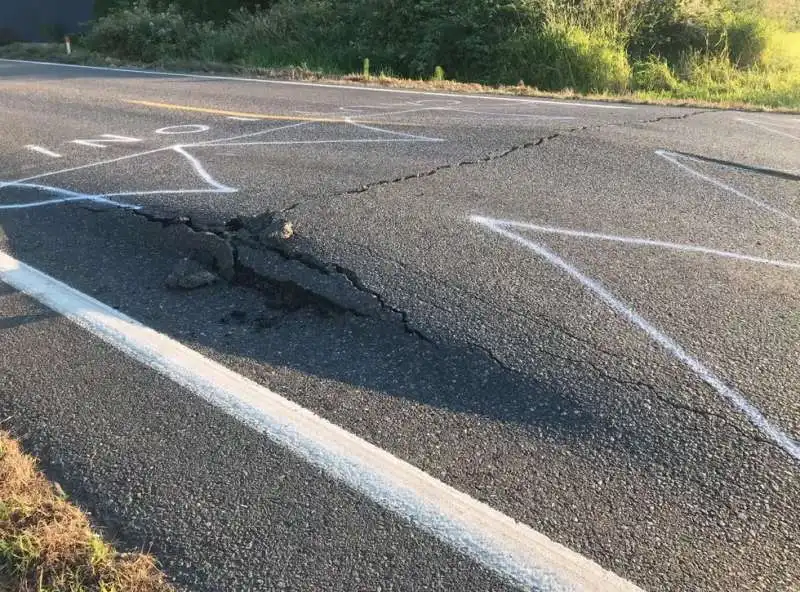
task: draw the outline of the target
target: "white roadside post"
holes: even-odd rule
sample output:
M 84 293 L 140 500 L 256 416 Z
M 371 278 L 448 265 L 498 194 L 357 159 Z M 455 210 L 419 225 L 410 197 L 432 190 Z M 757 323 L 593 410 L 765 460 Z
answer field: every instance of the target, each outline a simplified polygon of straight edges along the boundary
M 65 41 L 66 51 L 67 55 L 71 55 L 71 42 L 69 36 L 65 36 Z

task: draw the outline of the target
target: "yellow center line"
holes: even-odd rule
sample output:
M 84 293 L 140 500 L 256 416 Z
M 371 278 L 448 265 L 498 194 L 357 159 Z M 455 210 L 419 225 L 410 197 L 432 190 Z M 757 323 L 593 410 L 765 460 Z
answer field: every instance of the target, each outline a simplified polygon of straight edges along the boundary
M 188 106 L 176 104 L 146 101 L 142 100 L 134 100 L 124 99 L 123 102 L 130 104 L 162 109 L 221 115 L 232 117 L 239 117 L 263 120 L 295 121 L 329 123 L 346 123 L 346 118 L 331 118 L 307 116 L 298 116 L 278 114 L 265 114 L 246 112 L 230 111 L 211 108 Z M 354 117 L 349 117 L 355 122 L 367 124 L 385 124 L 389 123 L 394 126 L 399 125 L 411 125 L 393 122 L 383 121 L 379 122 L 375 121 L 364 121 Z

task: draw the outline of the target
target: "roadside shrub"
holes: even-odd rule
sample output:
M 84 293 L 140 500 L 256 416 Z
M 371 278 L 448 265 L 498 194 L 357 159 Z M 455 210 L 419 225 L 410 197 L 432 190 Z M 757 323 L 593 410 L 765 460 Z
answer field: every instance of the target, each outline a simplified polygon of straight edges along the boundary
M 89 49 L 121 58 L 152 62 L 171 57 L 187 57 L 194 53 L 199 45 L 203 30 L 202 26 L 183 15 L 173 4 L 163 11 L 155 11 L 149 8 L 145 1 L 135 3 L 131 8 L 114 10 L 108 15 L 97 20 L 85 35 L 84 42 Z
M 277 3 L 267 10 L 248 11 L 243 9 L 233 12 L 226 24 L 209 28 L 202 40 L 198 51 L 201 59 L 215 61 L 241 63 L 251 67 L 305 64 L 315 68 L 323 68 L 334 71 L 340 70 L 343 63 L 350 64 L 354 55 L 341 31 L 342 24 L 335 21 L 330 0 L 320 0 L 292 3 Z
M 686 10 L 684 0 L 642 0 L 636 6 L 632 13 L 628 28 L 628 52 L 633 60 L 645 60 L 650 56 L 661 57 L 671 63 L 678 61 L 681 55 L 702 49 L 706 44 L 706 30 L 698 20 Z
M 709 53 L 728 56 L 732 64 L 740 68 L 745 68 L 753 66 L 761 62 L 763 54 L 768 44 L 772 29 L 766 19 L 751 13 L 737 13 L 724 11 L 714 15 L 708 25 Z
M 354 44 L 353 49 L 363 56 L 370 55 L 375 63 L 406 76 L 428 77 L 438 64 L 454 78 L 496 82 L 499 77 L 498 65 L 503 60 L 496 49 L 514 27 L 525 27 L 538 16 L 525 0 L 512 0 L 500 3 L 488 0 L 398 0 L 391 2 L 380 0 L 337 0 L 336 14 L 343 14 L 346 27 L 343 32 Z
M 576 25 L 548 24 L 539 32 L 530 32 L 512 39 L 507 46 L 509 68 L 506 76 L 510 79 L 522 79 L 542 89 L 559 89 L 570 88 L 584 92 L 609 90 L 615 92 L 623 91 L 628 87 L 631 75 L 631 70 L 624 47 L 618 42 L 590 32 Z
M 648 60 L 635 62 L 633 66 L 633 82 L 634 88 L 638 90 L 655 91 L 671 91 L 676 89 L 680 83 L 666 62 L 658 58 L 651 56 Z
M 220 23 L 226 21 L 231 12 L 244 9 L 252 11 L 269 8 L 275 0 L 148 0 L 148 5 L 154 12 L 164 12 L 172 5 L 176 6 L 182 13 L 196 20 L 203 22 L 211 20 Z M 138 0 L 94 0 L 94 14 L 96 18 L 106 16 L 115 11 L 133 7 Z

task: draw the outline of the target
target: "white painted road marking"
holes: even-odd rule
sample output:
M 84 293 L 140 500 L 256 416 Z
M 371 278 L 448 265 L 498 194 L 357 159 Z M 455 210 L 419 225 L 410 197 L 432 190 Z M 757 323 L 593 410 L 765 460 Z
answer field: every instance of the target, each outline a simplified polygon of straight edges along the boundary
M 53 67 L 58 67 L 133 74 L 162 77 L 172 77 L 205 80 L 214 80 L 311 87 L 335 90 L 377 92 L 455 98 L 465 100 L 475 99 L 538 104 L 548 104 L 567 107 L 576 107 L 602 109 L 631 110 L 635 107 L 612 104 L 585 103 L 565 100 L 561 101 L 556 100 L 529 98 L 486 95 L 476 95 L 383 88 L 363 86 L 330 84 L 280 80 L 274 80 L 239 77 L 151 71 L 128 68 L 116 68 L 13 59 L 0 59 L 0 62 L 15 63 Z
M 155 131 L 156 134 L 164 135 L 187 134 L 201 133 L 210 131 L 210 127 L 206 125 L 194 124 L 188 124 L 184 125 L 178 125 L 161 128 Z
M 700 172 L 679 161 L 678 158 L 685 158 L 696 161 L 690 157 L 685 157 L 681 154 L 663 150 L 655 150 L 656 156 L 657 155 L 685 171 L 698 178 L 714 185 L 719 188 L 727 191 L 755 205 L 781 217 L 789 220 L 795 224 L 800 226 L 800 219 L 794 217 L 786 212 L 767 203 L 746 194 L 729 185 Z
M 639 588 L 532 529 L 430 476 L 419 469 L 187 347 L 0 251 L 0 281 L 30 296 L 144 365 L 153 369 L 278 443 L 352 488 L 526 589 L 544 591 L 579 590 L 631 592 Z
M 709 248 L 697 245 L 674 243 L 664 241 L 606 234 L 568 229 L 507 220 L 493 220 L 493 222 L 507 227 L 511 226 L 531 230 L 535 232 L 614 242 L 639 246 L 650 246 L 683 252 L 705 254 L 742 261 L 757 263 L 791 269 L 800 270 L 800 263 L 766 258 Z
M 139 206 L 112 201 L 108 198 L 155 196 L 160 195 L 218 194 L 236 193 L 236 189 L 218 182 L 197 158 L 187 151 L 191 148 L 219 148 L 235 146 L 295 146 L 360 143 L 441 142 L 445 140 L 393 131 L 343 120 L 342 124 L 360 127 L 371 132 L 385 133 L 392 136 L 387 138 L 342 139 L 328 140 L 244 141 L 282 130 L 309 125 L 314 122 L 303 122 L 270 128 L 226 138 L 220 138 L 187 144 L 178 144 L 141 152 L 70 168 L 47 172 L 15 181 L 5 182 L 0 181 L 0 190 L 7 188 L 37 189 L 44 192 L 57 194 L 56 198 L 31 202 L 0 204 L 0 210 L 31 208 L 78 201 L 91 201 L 131 209 L 141 209 Z M 211 188 L 168 188 L 97 194 L 85 194 L 53 186 L 29 183 L 33 180 L 119 162 L 169 151 L 179 154 L 190 164 L 194 171 Z M 197 133 L 208 131 L 208 126 L 191 124 L 164 128 L 156 131 L 157 134 L 174 134 Z M 100 142 L 105 140 L 79 140 L 75 142 Z M 107 134 L 103 137 L 121 138 Z
M 779 130 L 774 129 L 767 124 L 756 122 L 748 119 L 742 118 L 737 118 L 737 121 L 756 127 L 773 134 L 782 136 L 790 138 L 796 140 L 800 141 L 800 136 L 795 135 L 790 133 Z
M 47 156 L 54 158 L 62 158 L 62 155 L 37 145 L 26 145 L 25 148 Z
M 96 139 L 80 139 L 72 140 L 71 143 L 73 143 L 85 146 L 103 149 L 114 143 L 124 144 L 137 143 L 142 141 L 141 139 L 111 134 L 101 134 L 101 137 Z
M 0 190 L 7 187 L 16 188 L 30 188 L 61 196 L 48 200 L 8 204 L 0 204 L 0 210 L 13 209 L 21 209 L 80 201 L 90 201 L 123 208 L 140 210 L 141 206 L 112 201 L 108 198 L 133 197 L 140 197 L 154 195 L 215 194 L 226 194 L 235 193 L 237 189 L 230 187 L 219 182 L 209 173 L 198 159 L 186 151 L 183 146 L 177 145 L 169 147 L 101 162 L 100 164 L 114 163 L 120 160 L 128 160 L 136 156 L 150 155 L 156 152 L 171 151 L 179 155 L 187 161 L 197 176 L 211 187 L 205 188 L 189 188 L 125 191 L 121 192 L 98 194 L 85 194 L 57 187 L 18 181 L 7 183 L 0 183 Z M 40 178 L 56 174 L 56 173 L 42 174 L 34 178 Z M 98 166 L 97 162 L 77 169 Z
M 471 220 L 491 231 L 511 239 L 537 254 L 553 266 L 560 269 L 593 293 L 611 309 L 647 334 L 649 338 L 686 366 L 699 378 L 710 386 L 740 412 L 767 438 L 781 448 L 800 464 L 800 443 L 785 432 L 771 423 L 766 417 L 739 392 L 726 384 L 701 362 L 690 354 L 679 344 L 637 313 L 598 282 L 589 277 L 547 248 L 516 233 L 508 230 L 509 225 L 513 227 L 517 223 L 480 216 L 472 216 Z

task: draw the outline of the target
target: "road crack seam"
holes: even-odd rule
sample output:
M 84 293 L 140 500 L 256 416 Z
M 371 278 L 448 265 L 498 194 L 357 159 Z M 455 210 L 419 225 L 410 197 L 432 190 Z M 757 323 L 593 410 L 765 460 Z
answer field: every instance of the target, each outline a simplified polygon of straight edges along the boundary
M 590 130 L 598 130 L 613 127 L 624 127 L 634 125 L 646 125 L 671 120 L 684 120 L 695 116 L 713 112 L 713 110 L 701 110 L 678 115 L 665 115 L 650 119 L 620 122 L 614 122 L 570 128 L 520 144 L 514 145 L 498 152 L 493 152 L 477 158 L 451 163 L 442 164 L 426 171 L 416 172 L 388 179 L 383 179 L 363 184 L 357 188 L 348 190 L 338 194 L 334 197 L 359 195 L 377 187 L 397 184 L 412 180 L 420 179 L 432 176 L 444 170 L 484 164 L 505 158 L 519 151 L 535 148 L 566 135 L 571 135 Z M 330 196 L 319 196 L 297 202 L 281 210 L 281 214 L 292 211 L 305 204 L 321 200 Z

